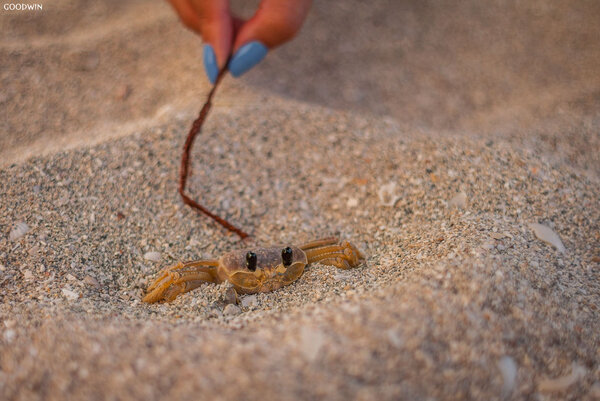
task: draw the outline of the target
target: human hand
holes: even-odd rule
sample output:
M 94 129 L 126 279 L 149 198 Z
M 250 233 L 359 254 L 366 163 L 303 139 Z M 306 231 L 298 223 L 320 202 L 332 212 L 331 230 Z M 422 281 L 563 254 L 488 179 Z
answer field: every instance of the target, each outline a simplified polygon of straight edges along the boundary
M 233 53 L 227 67 L 233 76 L 238 77 L 259 63 L 266 55 L 269 50 L 292 39 L 300 28 L 309 10 L 312 0 L 262 0 L 254 16 L 248 20 L 242 20 L 231 15 L 228 0 L 169 0 L 186 26 L 201 35 L 205 43 L 204 50 L 204 63 L 206 72 L 210 81 L 214 83 L 220 70 Z

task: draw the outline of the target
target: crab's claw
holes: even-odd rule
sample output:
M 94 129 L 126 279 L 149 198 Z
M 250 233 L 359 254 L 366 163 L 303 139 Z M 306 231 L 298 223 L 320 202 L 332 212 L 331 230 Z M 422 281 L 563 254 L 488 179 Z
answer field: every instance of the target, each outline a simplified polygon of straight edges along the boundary
M 327 238 L 306 244 L 301 247 L 307 255 L 308 263 L 312 263 L 316 262 L 328 265 L 332 265 L 342 269 L 349 269 L 358 266 L 364 258 L 361 252 L 352 244 L 347 241 L 340 242 L 335 238 Z
M 212 283 L 219 282 L 216 272 L 218 261 L 214 260 L 200 260 L 196 261 L 182 263 L 163 269 L 159 274 L 158 278 L 148 287 L 147 292 L 143 299 L 144 302 L 151 303 L 162 301 L 171 301 L 181 294 L 192 290 L 204 283 L 208 282 Z

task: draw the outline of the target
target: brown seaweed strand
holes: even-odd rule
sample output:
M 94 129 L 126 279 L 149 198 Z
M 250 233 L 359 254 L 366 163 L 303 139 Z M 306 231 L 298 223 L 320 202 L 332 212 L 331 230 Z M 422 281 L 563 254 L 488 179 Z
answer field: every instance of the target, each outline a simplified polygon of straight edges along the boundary
M 229 230 L 236 233 L 242 239 L 246 239 L 249 235 L 226 220 L 211 212 L 203 206 L 186 195 L 185 190 L 189 169 L 189 156 L 194 141 L 197 135 L 200 131 L 211 107 L 212 98 L 218 86 L 226 72 L 225 68 L 220 71 L 215 83 L 210 91 L 197 119 L 193 123 L 186 140 L 183 149 L 181 160 L 179 183 L 178 191 L 182 198 L 184 203 L 208 216 Z

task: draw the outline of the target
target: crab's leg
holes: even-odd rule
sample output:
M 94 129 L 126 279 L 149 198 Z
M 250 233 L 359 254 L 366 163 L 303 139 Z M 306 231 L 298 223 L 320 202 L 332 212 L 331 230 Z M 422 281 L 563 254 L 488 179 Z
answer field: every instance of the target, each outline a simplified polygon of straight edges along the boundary
M 216 273 L 216 269 L 218 265 L 218 260 L 200 260 L 182 263 L 163 269 L 160 273 L 159 276 L 148 288 L 146 296 L 143 298 L 143 302 L 152 303 L 159 301 L 171 301 L 180 294 L 193 290 L 203 283 L 208 282 L 214 283 L 220 281 Z
M 299 247 L 304 251 L 308 251 L 307 250 L 328 245 L 333 245 L 338 243 L 338 239 L 335 237 L 327 237 L 329 238 L 324 238 L 313 241 L 305 244 Z
M 358 266 L 360 260 L 364 258 L 358 249 L 348 242 L 345 241 L 339 245 L 331 245 L 311 248 L 305 251 L 309 263 L 317 262 L 338 267 L 338 268 L 347 269 Z

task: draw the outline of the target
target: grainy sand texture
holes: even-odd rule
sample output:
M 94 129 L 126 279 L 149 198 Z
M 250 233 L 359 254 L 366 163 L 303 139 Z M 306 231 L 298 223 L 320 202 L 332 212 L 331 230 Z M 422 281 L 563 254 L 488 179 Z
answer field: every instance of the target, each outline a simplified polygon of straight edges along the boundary
M 183 204 L 177 193 L 179 158 L 185 136 L 210 87 L 201 66 L 201 40 L 183 28 L 166 2 L 59 0 L 43 3 L 43 12 L 0 12 L 0 400 L 314 400 L 600 400 L 600 4 L 595 1 L 372 1 L 316 2 L 301 34 L 239 80 L 226 77 L 193 152 L 189 191 L 211 209 L 253 234 L 248 244 Z M 227 285 L 207 284 L 168 303 L 146 304 L 140 300 L 158 270 L 182 260 L 216 257 L 232 249 L 274 244 L 298 244 L 330 234 L 350 240 L 366 254 L 366 262 L 351 271 L 314 263 L 296 283 L 274 292 L 240 296 L 238 305 L 228 304 Z M 234 7 L 247 16 L 256 4 L 239 3 Z

